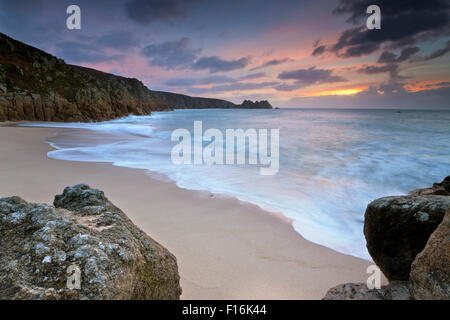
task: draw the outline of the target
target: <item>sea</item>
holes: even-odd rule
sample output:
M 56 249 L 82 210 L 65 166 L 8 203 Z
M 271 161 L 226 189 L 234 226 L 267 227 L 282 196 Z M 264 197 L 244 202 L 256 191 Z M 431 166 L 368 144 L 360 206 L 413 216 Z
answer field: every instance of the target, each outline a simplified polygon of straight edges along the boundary
M 450 174 L 450 111 L 426 110 L 311 109 L 223 109 L 177 110 L 170 112 L 155 112 L 149 116 L 134 116 L 98 123 L 29 123 L 25 126 L 58 127 L 73 129 L 63 131 L 46 141 L 55 149 L 47 154 L 49 158 L 72 161 L 108 162 L 121 167 L 145 169 L 144 173 L 157 178 L 162 176 L 175 182 L 178 187 L 193 190 L 202 190 L 230 196 L 255 204 L 268 211 L 280 213 L 292 220 L 295 231 L 308 240 L 343 253 L 370 260 L 363 232 L 364 213 L 368 203 L 380 197 L 406 194 L 413 189 L 430 186 Z M 260 165 L 245 164 L 175 164 L 170 156 L 174 147 L 178 142 L 171 139 L 175 129 L 185 129 L 193 133 L 195 121 L 202 121 L 203 130 L 213 128 L 225 133 L 227 129 L 279 129 L 279 169 L 275 175 L 261 175 Z M 199 137 L 191 136 L 192 142 Z M 203 152 L 201 148 L 192 152 Z M 203 140 L 203 146 L 209 144 Z

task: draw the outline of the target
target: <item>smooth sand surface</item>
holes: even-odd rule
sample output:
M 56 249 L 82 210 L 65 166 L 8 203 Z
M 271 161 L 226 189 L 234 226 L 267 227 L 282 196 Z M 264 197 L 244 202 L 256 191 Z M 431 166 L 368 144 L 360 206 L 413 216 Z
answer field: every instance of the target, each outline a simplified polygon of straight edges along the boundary
M 47 153 L 52 148 L 44 141 L 62 129 L 0 126 L 0 197 L 17 195 L 30 202 L 43 202 L 51 204 L 55 195 L 61 193 L 66 186 L 82 183 L 101 189 L 114 204 L 119 207 L 142 229 L 172 252 L 177 257 L 184 299 L 321 299 L 330 287 L 347 282 L 365 282 L 367 278 L 366 269 L 370 262 L 345 255 L 307 241 L 295 232 L 288 220 L 262 210 L 256 206 L 229 197 L 181 189 L 172 182 L 152 178 L 142 170 L 115 167 L 108 163 L 94 163 L 54 160 L 47 157 Z

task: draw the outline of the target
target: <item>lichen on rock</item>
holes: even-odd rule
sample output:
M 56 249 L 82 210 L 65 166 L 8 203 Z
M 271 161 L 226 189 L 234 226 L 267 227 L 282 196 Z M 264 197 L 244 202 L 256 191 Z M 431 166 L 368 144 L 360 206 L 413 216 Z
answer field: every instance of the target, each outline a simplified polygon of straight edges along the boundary
M 364 232 L 367 242 L 368 251 L 377 265 L 390 281 L 386 287 L 378 289 L 370 289 L 363 283 L 348 283 L 339 285 L 330 289 L 323 299 L 344 300 L 368 300 L 431 299 L 450 300 L 450 192 L 450 175 L 440 183 L 434 183 L 432 187 L 414 190 L 406 196 L 398 196 L 381 198 L 374 201 L 369 204 L 365 213 Z
M 0 299 L 178 299 L 181 293 L 176 258 L 166 249 L 142 231 L 118 208 L 107 199 L 102 191 L 93 189 L 86 185 L 77 185 L 73 187 L 67 187 L 62 194 L 55 197 L 54 206 L 43 204 L 28 203 L 19 197 L 0 198 L 0 244 L 3 249 L 0 253 Z M 78 266 L 81 272 L 81 284 L 80 289 L 67 288 L 67 271 L 70 266 Z
M 365 283 L 348 283 L 339 285 L 329 289 L 323 299 L 324 300 L 409 300 L 410 298 L 409 286 L 407 282 L 394 281 L 379 289 L 374 288 L 370 290 Z
M 399 280 L 408 281 L 411 265 L 417 254 L 423 250 L 429 237 L 441 222 L 447 209 L 450 207 L 450 197 L 446 196 L 432 195 L 415 196 L 409 195 L 407 196 L 398 196 L 381 198 L 374 201 L 369 204 L 365 213 L 364 232 L 367 242 L 367 248 L 374 261 L 389 280 Z
M 416 299 L 429 299 L 450 300 L 450 208 L 446 213 L 443 220 L 437 228 L 432 234 L 428 240 L 424 250 L 417 255 L 411 266 L 410 280 L 412 296 Z

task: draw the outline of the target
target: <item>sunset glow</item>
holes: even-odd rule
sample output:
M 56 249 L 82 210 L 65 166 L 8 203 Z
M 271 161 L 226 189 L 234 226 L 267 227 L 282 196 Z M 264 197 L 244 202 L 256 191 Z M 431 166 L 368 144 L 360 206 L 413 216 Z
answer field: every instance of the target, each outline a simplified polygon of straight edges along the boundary
M 339 95 L 353 95 L 361 92 L 367 89 L 369 87 L 362 87 L 358 88 L 354 88 L 340 89 L 336 89 L 324 91 L 322 91 L 309 95 L 312 96 L 320 96 Z

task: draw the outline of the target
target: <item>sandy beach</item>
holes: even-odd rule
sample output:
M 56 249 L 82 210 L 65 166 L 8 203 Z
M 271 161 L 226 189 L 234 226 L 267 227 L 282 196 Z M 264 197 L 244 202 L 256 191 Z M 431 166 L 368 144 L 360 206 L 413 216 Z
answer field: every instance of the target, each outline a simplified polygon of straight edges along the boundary
M 64 187 L 81 183 L 103 190 L 108 198 L 121 209 L 143 230 L 168 249 L 177 257 L 183 292 L 182 299 L 321 299 L 330 287 L 347 282 L 365 282 L 367 278 L 366 268 L 373 263 L 345 255 L 307 241 L 294 231 L 289 221 L 276 214 L 268 213 L 254 205 L 221 195 L 181 189 L 171 182 L 149 176 L 144 170 L 115 167 L 108 163 L 73 162 L 49 159 L 46 153 L 52 149 L 44 140 L 53 136 L 58 129 L 0 126 L 0 197 L 17 195 L 31 202 L 52 203 L 54 195 L 61 193 Z

